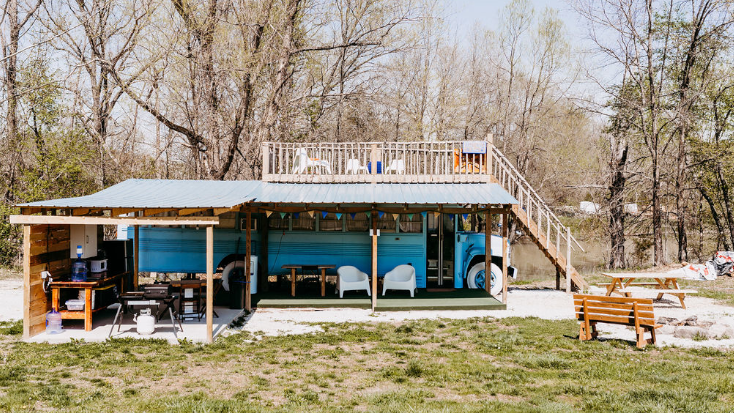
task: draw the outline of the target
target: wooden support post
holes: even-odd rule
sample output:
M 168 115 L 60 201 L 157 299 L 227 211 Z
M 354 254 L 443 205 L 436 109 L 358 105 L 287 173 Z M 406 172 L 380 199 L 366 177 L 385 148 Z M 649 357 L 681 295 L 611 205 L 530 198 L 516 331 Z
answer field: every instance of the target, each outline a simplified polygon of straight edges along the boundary
M 31 316 L 31 235 L 31 225 L 23 225 L 23 310 L 24 314 L 23 321 L 23 338 L 30 338 Z
M 262 292 L 268 292 L 270 287 L 269 282 L 269 268 L 268 246 L 269 242 L 268 238 L 269 228 L 269 219 L 262 213 L 260 219 L 262 223 L 260 233 L 261 234 L 260 247 L 258 256 L 259 264 L 259 271 L 262 275 L 258 280 L 258 286 Z
M 492 161 L 493 145 L 493 134 L 487 134 L 487 144 L 486 165 L 488 178 L 487 182 L 491 183 L 492 176 L 493 172 L 492 165 L 493 159 Z
M 507 263 L 508 257 L 507 251 L 509 219 L 509 214 L 505 212 L 502 215 L 502 274 L 503 280 L 502 297 L 502 301 L 505 305 L 507 303 L 508 277 L 508 267 Z
M 556 266 L 556 290 L 560 290 L 560 280 L 561 274 L 560 276 L 560 271 Z
M 206 338 L 208 343 L 213 343 L 213 288 L 214 290 L 213 281 L 213 226 L 207 226 L 206 229 L 206 303 L 206 323 L 207 329 Z
M 139 226 L 135 225 L 134 228 L 134 260 L 133 283 L 133 291 L 138 291 L 138 285 L 139 261 L 140 243 Z
M 489 210 L 485 214 L 485 289 L 487 293 L 491 293 L 491 221 L 491 215 Z
M 569 293 L 571 292 L 571 276 L 570 272 L 571 264 L 571 237 L 570 228 L 567 227 L 567 233 L 566 237 L 567 243 L 566 271 L 566 292 Z
M 251 238 L 252 215 L 249 211 L 246 214 L 246 243 L 245 266 L 245 278 L 246 282 L 245 299 L 245 307 L 247 311 L 252 311 L 251 300 L 251 246 L 252 236 Z M 257 277 L 257 274 L 254 275 Z
M 375 311 L 376 306 L 377 294 L 377 211 L 373 208 L 371 216 L 372 224 L 372 254 L 371 252 L 372 260 L 372 280 L 371 305 L 372 311 Z M 373 162 L 373 167 L 375 165 Z

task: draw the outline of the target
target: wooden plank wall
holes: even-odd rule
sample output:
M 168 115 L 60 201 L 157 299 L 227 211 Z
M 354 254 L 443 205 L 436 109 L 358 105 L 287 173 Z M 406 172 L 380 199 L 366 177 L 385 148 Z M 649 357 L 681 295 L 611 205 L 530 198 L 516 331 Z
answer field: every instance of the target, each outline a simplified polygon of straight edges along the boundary
M 70 225 L 24 225 L 24 313 L 23 334 L 26 339 L 44 331 L 46 313 L 51 310 L 51 301 L 43 289 L 43 280 L 41 276 L 42 271 L 46 270 L 56 277 L 70 273 L 71 262 L 69 257 L 70 239 Z

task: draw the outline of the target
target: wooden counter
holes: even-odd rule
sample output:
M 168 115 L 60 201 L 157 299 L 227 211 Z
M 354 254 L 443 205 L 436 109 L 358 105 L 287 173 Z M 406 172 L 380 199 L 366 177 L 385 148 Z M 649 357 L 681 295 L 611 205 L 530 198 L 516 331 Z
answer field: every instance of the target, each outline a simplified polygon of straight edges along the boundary
M 107 286 L 111 284 L 116 284 L 120 289 L 119 293 L 122 293 L 122 286 L 124 283 L 124 278 L 130 274 L 125 272 L 103 278 L 98 280 L 81 282 L 67 281 L 54 281 L 49 286 L 52 292 L 52 308 L 61 314 L 62 319 L 81 319 L 85 321 L 85 331 L 92 331 L 92 314 L 101 310 L 106 309 L 107 306 L 103 306 L 96 309 L 92 309 L 92 289 Z M 85 303 L 84 310 L 74 311 L 61 309 L 60 300 L 60 289 L 81 289 L 85 290 Z

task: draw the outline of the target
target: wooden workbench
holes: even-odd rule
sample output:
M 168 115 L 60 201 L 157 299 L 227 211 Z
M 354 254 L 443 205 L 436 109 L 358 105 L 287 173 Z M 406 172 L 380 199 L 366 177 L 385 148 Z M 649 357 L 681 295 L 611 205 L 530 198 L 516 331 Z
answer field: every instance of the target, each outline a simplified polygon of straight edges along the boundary
M 61 314 L 62 319 L 79 319 L 84 320 L 85 326 L 85 331 L 92 331 L 92 314 L 101 310 L 106 309 L 107 306 L 102 306 L 96 309 L 92 309 L 92 293 L 93 289 L 110 285 L 115 283 L 120 289 L 120 293 L 122 293 L 122 286 L 124 283 L 124 277 L 130 273 L 124 272 L 93 281 L 76 282 L 72 281 L 53 281 L 49 286 L 52 292 L 52 308 Z M 85 301 L 84 310 L 74 311 L 62 309 L 60 303 L 61 289 L 79 289 L 85 291 Z

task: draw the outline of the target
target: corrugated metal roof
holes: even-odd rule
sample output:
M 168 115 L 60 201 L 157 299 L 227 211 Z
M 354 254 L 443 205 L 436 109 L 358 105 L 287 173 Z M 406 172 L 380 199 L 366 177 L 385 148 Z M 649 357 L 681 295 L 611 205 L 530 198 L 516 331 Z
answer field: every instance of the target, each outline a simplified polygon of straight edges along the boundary
M 517 200 L 497 184 L 485 184 L 471 183 L 455 184 L 379 183 L 375 184 L 363 183 L 316 184 L 277 183 L 254 181 L 149 180 L 132 179 L 87 196 L 35 202 L 19 205 L 25 207 L 68 208 L 139 208 L 144 209 L 167 208 L 228 208 L 247 203 L 316 204 L 483 204 L 518 204 Z
M 18 206 L 61 208 L 145 208 L 149 209 L 162 208 L 228 208 L 248 201 L 247 195 L 260 183 L 256 181 L 224 181 L 131 179 L 88 196 L 41 201 L 24 204 Z

